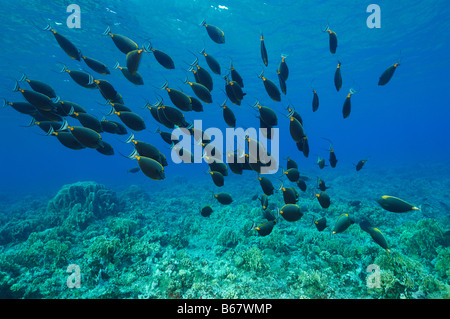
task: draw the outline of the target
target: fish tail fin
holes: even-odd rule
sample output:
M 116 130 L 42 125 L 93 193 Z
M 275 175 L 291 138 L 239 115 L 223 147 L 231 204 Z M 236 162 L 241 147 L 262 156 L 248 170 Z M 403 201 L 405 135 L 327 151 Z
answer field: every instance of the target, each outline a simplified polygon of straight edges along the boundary
M 56 96 L 53 101 L 55 104 L 60 102 L 61 98 L 58 96 Z
M 17 81 L 22 82 L 23 82 L 27 80 L 27 77 L 25 73 L 22 73 L 22 75 L 20 79 Z
M 59 73 L 63 73 L 68 71 L 68 69 L 66 65 L 64 64 L 62 64 L 63 67 L 62 68 L 59 72 Z
M 206 24 L 206 19 L 203 19 L 201 23 L 200 22 L 200 26 L 205 26 Z
M 284 186 L 282 181 L 280 181 L 280 186 L 275 190 L 279 191 L 282 190 L 282 189 Z
M 89 80 L 87 85 L 92 85 L 94 83 L 94 79 L 92 75 L 89 74 Z
M 52 135 L 54 132 L 54 130 L 52 126 L 50 126 L 48 132 L 44 135 L 47 136 Z
M 3 102 L 1 108 L 4 108 L 9 104 L 8 99 L 7 101 L 4 97 L 3 99 Z
M 69 125 L 66 119 L 65 118 L 59 129 L 58 130 L 58 131 L 62 131 L 66 130 L 69 126 Z
M 24 126 L 26 127 L 30 127 L 36 124 L 36 121 L 34 117 L 32 117 L 29 124 L 27 125 Z
M 110 35 L 110 31 L 111 31 L 109 24 L 106 29 L 102 34 L 105 35 Z
M 132 153 L 129 155 L 125 157 L 128 157 L 130 159 L 134 159 L 138 153 L 136 149 L 134 149 Z
M 50 24 L 46 24 L 48 25 L 42 29 L 45 31 L 52 31 L 52 28 Z
M 112 105 L 111 104 L 111 108 L 109 112 L 110 113 L 105 114 L 109 116 L 110 115 L 114 114 L 115 110 L 114 106 Z
M 148 40 L 146 40 L 145 43 L 144 42 L 142 49 L 143 47 L 144 52 L 151 52 L 153 49 L 150 41 Z
M 168 83 L 166 79 L 165 83 L 159 88 L 163 90 L 168 88 Z
M 205 55 L 205 48 L 204 48 L 198 53 L 201 54 Z
M 17 80 L 13 89 L 13 92 L 18 92 L 20 89 L 20 87 L 18 82 Z
M 115 69 L 121 68 L 120 67 L 118 60 L 115 65 L 112 67 Z
M 264 71 L 263 69 L 259 75 L 258 73 L 258 78 L 262 79 L 264 75 Z
M 123 142 L 125 143 L 130 143 L 133 139 L 134 141 L 134 133 L 131 133 L 129 137 L 127 138 L 128 139 Z

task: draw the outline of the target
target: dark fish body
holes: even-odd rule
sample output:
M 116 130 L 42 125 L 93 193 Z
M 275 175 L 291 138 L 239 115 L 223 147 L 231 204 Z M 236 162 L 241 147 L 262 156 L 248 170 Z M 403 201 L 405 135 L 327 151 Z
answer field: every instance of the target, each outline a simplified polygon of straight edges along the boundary
M 116 69 L 120 69 L 125 78 L 132 83 L 136 85 L 143 85 L 144 83 L 143 79 L 140 73 L 136 71 L 136 73 L 135 74 L 131 74 L 131 72 L 125 67 L 120 67 L 118 63 L 115 63 L 117 64 L 113 67 Z
M 108 142 L 103 141 L 102 145 L 97 148 L 96 147 L 96 152 L 97 151 L 102 154 L 107 156 L 111 156 L 114 155 L 114 150 L 111 144 L 107 143 Z
M 36 119 L 48 121 L 59 122 L 63 122 L 63 120 L 64 120 L 62 116 L 58 114 L 53 111 L 47 111 L 39 110 L 34 113 L 33 116 Z
M 341 64 L 342 63 L 338 62 L 338 65 L 335 72 L 334 78 L 334 82 L 336 90 L 339 91 L 342 87 L 342 83 L 341 68 Z
M 101 138 L 100 134 L 89 128 L 84 127 L 70 126 L 68 128 L 73 135 L 80 143 L 86 147 L 90 148 L 95 149 L 102 146 L 103 144 L 102 138 Z
M 233 63 L 231 60 L 230 65 L 230 69 L 231 79 L 236 82 L 238 83 L 241 88 L 244 88 L 244 85 L 243 80 L 241 76 L 238 71 L 234 68 Z
M 320 191 L 324 191 L 329 188 L 331 187 L 327 187 L 325 183 L 325 181 L 323 181 L 323 180 L 319 178 L 318 181 L 318 189 L 322 190 Z
M 102 125 L 98 119 L 94 116 L 90 114 L 86 113 L 80 113 L 74 112 L 72 116 L 78 120 L 82 126 L 89 128 L 97 132 L 97 133 L 101 133 L 103 132 Z
M 362 169 L 364 165 L 367 161 L 367 159 L 363 159 L 365 160 L 361 160 L 357 163 L 356 167 L 356 171 L 358 171 Z
M 330 30 L 328 27 L 326 31 L 329 33 L 329 48 L 331 53 L 334 54 L 336 53 L 338 43 L 337 36 L 335 32 Z
M 62 114 L 59 115 L 65 116 L 69 115 L 72 109 L 73 109 L 73 112 L 82 113 L 86 113 L 86 110 L 82 107 L 76 103 L 68 101 L 60 101 L 59 100 L 58 105 L 60 105 Z
M 291 182 L 295 182 L 299 179 L 300 175 L 300 174 L 297 168 L 291 168 L 283 172 Z
M 110 31 L 109 25 L 103 34 L 105 35 L 109 35 L 112 39 L 117 48 L 122 52 L 122 53 L 127 54 L 132 51 L 138 49 L 138 45 L 128 37 L 118 34 L 112 34 Z
M 262 209 L 265 210 L 268 208 L 268 203 L 269 205 L 268 199 L 268 195 L 266 194 L 264 194 L 262 195 L 260 200 L 261 200 Z
M 319 98 L 317 93 L 314 89 L 313 91 L 313 95 L 312 108 L 313 112 L 316 112 L 318 110 L 319 106 Z
M 287 88 L 285 79 L 283 77 L 279 71 L 277 70 L 278 79 L 279 79 L 280 88 L 282 92 L 282 93 L 286 95 L 287 93 Z
M 294 204 L 286 204 L 286 205 L 282 207 L 280 211 L 280 215 L 287 221 L 292 222 L 298 221 L 303 215 L 303 213 L 298 205 Z
M 330 198 L 326 192 L 324 191 L 322 191 L 318 194 L 316 194 L 318 201 L 322 208 L 327 209 L 330 205 Z
M 49 25 L 44 29 L 50 31 L 54 36 L 56 40 L 59 45 L 68 56 L 75 60 L 81 61 L 81 56 L 80 51 L 73 43 L 64 36 L 60 34 L 53 29 Z
M 323 217 L 315 221 L 314 222 L 314 223 L 318 231 L 323 231 L 327 226 L 327 221 L 325 217 Z
M 193 72 L 194 76 L 196 82 L 201 84 L 205 86 L 210 91 L 214 90 L 213 89 L 213 80 L 209 72 L 205 69 L 198 65 L 197 60 L 196 60 L 189 70 Z
M 160 65 L 167 69 L 174 69 L 175 67 L 173 59 L 166 53 L 160 50 L 156 49 L 153 48 L 150 42 L 149 41 L 146 47 L 146 51 L 151 52 L 149 51 L 153 52 L 155 58 Z
M 60 132 L 53 132 L 52 135 L 56 136 L 60 143 L 64 146 L 70 149 L 77 150 L 83 149 L 86 147 L 80 143 L 72 134 L 72 133 L 66 131 L 62 131 Z
M 170 120 L 169 120 L 164 111 L 165 110 L 165 106 L 161 106 L 163 107 L 158 107 L 156 112 L 160 123 L 164 125 L 166 128 L 173 129 L 175 128 L 175 124 Z M 168 111 L 168 115 L 169 113 L 171 111 Z M 184 115 L 183 118 L 184 120 Z
M 46 83 L 41 81 L 28 79 L 24 73 L 23 75 L 19 81 L 26 81 L 34 91 L 38 92 L 47 96 L 50 98 L 56 98 L 57 96 L 54 90 L 50 85 Z
M 317 164 L 321 170 L 322 169 L 327 165 L 325 165 L 325 161 L 324 159 L 319 157 L 317 161 Z
M 277 102 L 280 102 L 281 100 L 281 94 L 278 88 L 275 84 L 275 83 L 268 79 L 263 76 L 263 71 L 259 76 L 263 81 L 264 86 L 266 91 L 271 99 Z
M 255 226 L 254 229 L 257 230 L 258 234 L 263 237 L 269 235 L 272 231 L 276 223 L 276 220 L 272 220 L 274 221 L 268 221 L 258 226 Z
M 203 112 L 203 106 L 201 102 L 198 98 L 191 96 L 190 95 L 192 111 L 197 112 Z
M 230 81 L 229 84 L 231 88 L 233 95 L 237 100 L 239 105 L 245 95 L 240 85 L 235 81 Z
M 127 139 L 126 143 L 133 143 L 135 149 L 139 155 L 139 156 L 143 156 L 149 158 L 150 158 L 158 162 L 162 165 L 161 152 L 153 145 L 149 143 L 137 140 L 134 139 L 134 134 L 133 134 Z
M 206 53 L 204 48 L 200 53 L 201 54 L 203 54 L 208 65 L 212 72 L 218 75 L 222 74 L 221 73 L 221 69 L 220 65 L 216 59 L 212 56 L 211 55 Z
M 103 63 L 99 61 L 89 57 L 83 56 L 81 56 L 87 66 L 96 72 L 100 74 L 105 75 L 110 74 L 110 72 L 107 66 Z
M 287 56 L 286 55 L 282 55 L 281 58 L 281 60 L 277 70 L 278 72 L 282 77 L 284 81 L 287 81 L 288 79 L 289 74 L 289 70 L 285 60 L 286 60 Z
M 399 198 L 391 196 L 385 195 L 377 199 L 378 204 L 384 209 L 391 212 L 398 213 L 403 213 L 408 212 L 414 210 L 420 210 L 420 208 L 416 207 L 409 203 Z
M 129 112 L 123 111 L 125 112 L 114 112 L 115 114 L 119 116 L 120 120 L 130 129 L 136 131 L 141 131 L 145 129 L 146 127 L 144 120 L 141 116 L 133 112 Z
M 60 72 L 60 73 L 67 72 L 72 79 L 79 85 L 85 88 L 96 88 L 97 86 L 94 82 L 94 80 L 92 76 L 88 73 L 83 71 L 73 70 L 69 70 L 65 65 Z
M 223 108 L 223 117 L 226 123 L 229 127 L 235 127 L 236 125 L 236 118 L 232 110 L 228 106 L 224 105 L 220 106 Z
M 215 42 L 219 44 L 221 44 L 225 43 L 225 36 L 223 31 L 216 26 L 208 24 L 207 25 L 205 20 L 203 20 L 201 24 L 201 26 L 205 26 L 207 32 L 210 38 Z
M 218 201 L 220 203 L 224 205 L 228 205 L 232 203 L 233 201 L 231 195 L 227 193 L 222 193 L 224 192 L 220 193 L 214 194 L 214 196 Z
M 333 229 L 332 234 L 341 233 L 345 231 L 348 227 L 355 223 L 355 222 L 348 214 L 344 213 L 338 217 L 338 218 Z
M 388 244 L 382 232 L 377 228 L 371 228 L 369 232 L 369 233 L 374 241 L 381 247 L 387 251 L 390 252 Z
M 216 186 L 221 187 L 224 185 L 224 177 L 220 172 L 214 171 L 210 171 L 209 173 L 211 176 L 213 181 Z
M 346 98 L 344 102 L 342 110 L 343 116 L 344 119 L 348 117 L 349 117 L 351 110 L 351 93 L 349 93 Z
M 268 66 L 268 57 L 267 52 L 264 41 L 264 37 L 262 33 L 261 32 L 260 45 L 261 57 L 265 66 Z
M 105 80 L 94 80 L 94 82 L 102 95 L 106 100 L 110 100 L 111 101 L 117 97 L 118 93 L 112 85 L 111 83 Z
M 127 68 L 131 75 L 135 75 L 136 74 L 139 67 L 142 56 L 142 53 L 145 51 L 142 49 L 138 49 L 136 50 L 130 51 L 126 56 L 126 62 Z
M 209 206 L 204 206 L 201 210 L 200 212 L 203 217 L 208 217 L 212 214 L 213 210 L 211 207 L 212 206 L 207 205 Z
M 170 99 L 174 105 L 178 108 L 183 111 L 191 111 L 192 109 L 191 100 L 189 96 L 181 91 L 175 89 L 169 88 L 168 89 L 167 82 L 163 85 L 162 89 L 165 89 L 168 93 Z
M 127 129 L 123 124 L 115 121 L 107 120 L 104 119 L 100 121 L 100 122 L 102 126 L 102 130 L 105 132 L 113 134 L 124 135 L 128 134 Z
M 304 180 L 300 179 L 299 178 L 296 182 L 298 187 L 304 192 L 306 191 L 307 187 L 307 186 Z
M 391 79 L 395 72 L 396 68 L 400 65 L 399 63 L 395 63 L 395 64 L 386 69 L 382 74 L 379 79 L 378 85 L 381 86 L 386 85 Z
M 271 181 L 271 180 L 266 177 L 258 177 L 260 184 L 261 187 L 264 193 L 264 194 L 269 196 L 273 194 L 274 192 L 274 187 Z
M 286 168 L 289 169 L 294 168 L 298 169 L 298 164 L 293 160 L 288 157 L 286 160 L 287 160 Z
M 134 167 L 132 168 L 128 170 L 127 169 L 127 173 L 136 173 L 141 171 L 140 168 L 141 167 Z
M 186 122 L 184 114 L 178 109 L 170 106 L 165 105 L 159 108 L 160 109 L 161 109 L 163 113 L 165 118 L 175 125 L 182 127 L 186 126 Z
M 154 180 L 161 180 L 165 179 L 165 174 L 163 166 L 158 162 L 153 159 L 142 156 L 136 156 L 137 161 L 138 159 L 138 164 L 142 172 L 148 177 Z
M 20 88 L 17 82 L 16 81 L 16 85 L 14 89 L 14 92 L 21 92 L 24 98 L 31 104 L 36 108 L 41 111 L 51 111 L 55 109 L 55 106 L 53 101 L 46 95 L 35 91 L 23 89 Z
M 277 125 L 278 124 L 277 119 L 278 121 L 277 116 L 274 110 L 268 107 L 264 106 L 258 104 L 257 106 L 259 110 L 259 115 L 261 120 L 265 122 L 268 126 L 272 127 Z
M 63 126 L 63 124 L 59 122 L 53 121 L 47 121 L 49 120 L 41 121 L 37 121 L 34 119 L 33 118 L 28 126 L 36 125 L 40 128 L 45 132 L 47 133 L 52 131 L 56 131 L 60 130 Z
M 211 171 L 215 171 L 220 173 L 224 176 L 228 176 L 228 169 L 226 163 L 215 161 L 211 161 L 213 162 L 209 163 L 209 168 Z
M 159 133 L 164 142 L 165 142 L 170 145 L 173 143 L 177 144 L 179 142 L 177 141 L 172 140 L 172 133 L 170 132 L 160 131 L 162 130 L 157 129 L 157 131 L 155 132 Z
M 190 82 L 186 80 L 185 83 L 189 84 L 191 87 L 194 93 L 199 99 L 205 103 L 212 103 L 212 97 L 210 91 L 203 85 L 199 83 L 191 82 Z
M 337 160 L 338 161 L 335 153 L 333 149 L 330 150 L 329 158 L 330 166 L 334 168 L 335 168 L 337 164 Z
M 232 82 L 227 81 L 225 87 L 226 94 L 228 98 L 233 104 L 237 105 L 241 105 L 241 100 L 238 100 L 234 93 L 233 86 L 231 83 Z
M 293 188 L 292 187 L 286 188 L 283 187 L 282 189 L 283 193 L 283 199 L 286 205 L 287 204 L 295 204 L 298 202 L 298 198 L 299 196 L 296 190 Z
M 7 106 L 5 105 L 10 105 L 13 109 L 20 113 L 24 114 L 31 115 L 35 114 L 37 111 L 36 107 L 31 104 L 32 103 L 24 102 L 9 102 L 6 100 L 4 100 L 3 107 Z
M 297 142 L 296 145 L 299 151 L 301 151 L 306 158 L 309 156 L 310 149 L 309 148 L 309 142 L 307 136 L 305 136 L 300 140 L 302 141 Z
M 296 143 L 298 143 L 306 136 L 302 125 L 297 119 L 292 116 L 290 118 L 290 123 L 289 128 L 290 134 L 293 139 Z

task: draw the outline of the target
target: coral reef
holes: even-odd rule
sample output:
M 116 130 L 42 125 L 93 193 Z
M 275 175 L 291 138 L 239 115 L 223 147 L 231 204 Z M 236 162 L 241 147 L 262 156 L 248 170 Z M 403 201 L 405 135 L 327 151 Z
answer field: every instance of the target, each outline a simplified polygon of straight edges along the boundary
M 447 230 L 445 214 L 432 216 L 418 213 L 402 215 L 387 214 L 371 202 L 372 194 L 362 192 L 359 202 L 346 200 L 346 190 L 329 190 L 334 202 L 326 212 L 315 201 L 303 195 L 299 200 L 299 205 L 304 207 L 305 214 L 299 221 L 292 223 L 280 219 L 269 236 L 261 237 L 251 227 L 252 223 L 265 221 L 258 201 L 252 201 L 247 188 L 254 180 L 250 178 L 233 181 L 234 188 L 229 190 L 234 200 L 231 205 L 222 206 L 211 197 L 210 179 L 194 181 L 177 178 L 150 192 L 143 186 L 131 185 L 118 193 L 102 185 L 92 182 L 82 182 L 63 186 L 51 200 L 36 200 L 14 205 L 14 213 L 0 212 L 0 297 L 5 298 L 450 298 L 450 248 L 445 234 Z M 355 223 L 342 233 L 331 235 L 334 223 L 342 212 L 347 212 L 357 219 L 364 215 L 382 229 L 390 246 L 390 253 L 381 248 Z M 69 288 L 67 266 L 72 264 L 79 266 L 81 277 L 81 288 Z M 373 287 L 367 283 L 369 265 L 378 265 L 379 286 Z M 319 216 L 327 216 L 328 226 L 320 233 L 311 222 Z M 270 196 L 270 204 L 273 208 L 280 207 L 283 201 L 281 193 Z M 210 204 L 214 212 L 207 218 L 201 216 L 199 210 L 203 204 Z M 329 178 L 331 186 L 339 182 Z M 352 187 L 353 179 L 344 180 Z

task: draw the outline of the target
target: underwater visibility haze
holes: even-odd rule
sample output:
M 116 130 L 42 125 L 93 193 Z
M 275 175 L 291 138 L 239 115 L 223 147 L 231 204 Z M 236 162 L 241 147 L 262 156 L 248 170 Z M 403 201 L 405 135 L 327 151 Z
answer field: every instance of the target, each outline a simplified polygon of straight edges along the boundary
M 320 1 L 145 1 L 1 1 L 2 45 L 0 52 L 0 124 L 0 298 L 196 298 L 364 299 L 369 298 L 448 299 L 450 295 L 450 171 L 449 48 L 450 10 L 447 1 Z M 214 138 L 225 146 L 226 128 L 277 128 L 266 146 L 270 153 L 251 154 L 250 145 L 263 149 L 257 138 L 241 137 L 244 148 L 210 150 L 210 138 L 183 140 L 187 145 L 164 140 L 163 132 L 215 132 Z M 190 150 L 201 163 L 178 163 L 177 153 L 190 159 Z M 215 155 L 226 163 L 207 163 Z M 276 169 L 269 174 L 263 169 L 273 163 Z M 240 164 L 227 163 L 230 158 L 242 160 Z

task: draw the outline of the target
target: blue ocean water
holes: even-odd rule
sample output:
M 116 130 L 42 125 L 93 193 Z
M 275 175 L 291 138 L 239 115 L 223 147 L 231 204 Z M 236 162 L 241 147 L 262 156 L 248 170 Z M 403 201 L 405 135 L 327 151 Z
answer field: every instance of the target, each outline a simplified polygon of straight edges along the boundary
M 115 156 L 105 156 L 91 149 L 75 151 L 64 147 L 54 137 L 44 136 L 38 127 L 22 127 L 29 123 L 31 117 L 19 113 L 8 106 L 0 110 L 0 177 L 0 191 L 5 202 L 13 196 L 43 195 L 45 199 L 53 197 L 63 185 L 84 181 L 94 181 L 116 190 L 123 190 L 132 185 L 142 185 L 148 192 L 161 194 L 160 200 L 178 199 L 177 182 L 190 183 L 194 188 L 206 181 L 212 184 L 199 189 L 199 198 L 206 198 L 212 190 L 217 191 L 206 172 L 207 164 L 173 164 L 169 147 L 154 131 L 161 126 L 153 120 L 148 110 L 142 108 L 146 102 L 155 103 L 159 94 L 171 106 L 167 92 L 157 89 L 167 80 L 170 86 L 193 95 L 192 89 L 182 82 L 187 75 L 192 82 L 194 76 L 186 71 L 197 54 L 200 65 L 208 69 L 204 57 L 197 53 L 203 48 L 218 60 L 225 76 L 231 59 L 244 80 L 245 97 L 241 106 L 228 104 L 235 113 L 238 127 L 259 127 L 259 122 L 250 106 L 257 100 L 277 111 L 280 134 L 280 165 L 285 166 L 284 158 L 288 156 L 298 162 L 301 174 L 309 176 L 313 184 L 318 175 L 334 180 L 334 189 L 343 188 L 337 197 L 344 202 L 357 199 L 360 194 L 372 193 L 374 198 L 388 190 L 407 195 L 414 201 L 419 196 L 450 205 L 445 191 L 449 184 L 450 135 L 448 97 L 450 61 L 448 57 L 450 43 L 448 35 L 450 10 L 447 1 L 377 1 L 381 11 L 381 28 L 369 28 L 366 22 L 371 13 L 365 11 L 372 1 L 327 1 L 318 3 L 310 1 L 137 1 L 75 1 L 81 10 L 81 28 L 67 28 L 66 21 L 69 15 L 66 9 L 71 1 L 1 1 L 2 45 L 0 52 L 0 96 L 9 101 L 25 101 L 20 93 L 12 92 L 15 82 L 24 73 L 31 79 L 41 80 L 51 85 L 62 99 L 77 103 L 100 119 L 110 110 L 99 92 L 80 87 L 65 74 L 58 74 L 62 62 L 70 68 L 88 71 L 97 79 L 109 80 L 124 99 L 125 104 L 144 117 L 148 130 L 134 133 L 138 139 L 151 143 L 167 156 L 169 164 L 165 169 L 166 181 L 153 181 L 143 175 L 126 173 L 138 163 L 119 154 L 130 154 L 134 147 L 120 142 L 128 137 L 102 133 L 103 139 L 115 147 Z M 129 36 L 140 46 L 148 39 L 154 47 L 169 54 L 175 62 L 175 70 L 164 69 L 151 53 L 144 53 L 139 68 L 145 82 L 144 86 L 136 86 L 127 81 L 119 70 L 112 69 L 116 61 L 125 66 L 125 55 L 118 50 L 109 36 L 101 35 L 109 24 L 113 33 Z M 185 112 L 187 121 L 202 120 L 203 129 L 210 127 L 226 128 L 219 105 L 225 100 L 224 80 L 211 72 L 214 81 L 213 104 L 203 104 L 204 112 Z M 109 67 L 111 75 L 100 75 L 89 69 L 84 62 L 73 61 L 59 46 L 51 32 L 40 30 L 48 24 L 72 41 L 85 55 L 101 61 Z M 290 70 L 286 95 L 282 94 L 281 103 L 271 100 L 257 75 L 264 69 L 264 75 L 279 85 L 276 70 L 283 54 L 287 55 L 286 62 Z M 290 135 L 286 108 L 290 103 L 301 114 L 311 150 L 308 158 L 298 151 Z M 244 198 L 261 192 L 255 174 L 247 172 L 242 176 L 229 176 L 225 182 L 226 190 Z M 328 159 L 328 143 L 324 138 L 331 140 L 338 159 L 337 167 L 320 170 L 316 164 L 318 156 Z M 203 19 L 225 31 L 225 44 L 214 43 L 200 24 Z M 401 61 L 390 83 L 384 86 L 377 85 L 380 76 L 386 68 Z M 331 54 L 328 45 L 328 34 L 321 31 L 328 25 L 338 36 L 337 54 Z M 351 87 L 358 91 L 352 97 L 352 109 L 349 118 L 342 117 L 342 106 Z M 334 87 L 333 77 L 338 60 L 342 62 L 343 87 L 338 93 Z M 260 35 L 263 31 L 269 62 L 265 67 L 260 56 Z M 321 103 L 317 112 L 312 112 L 312 86 L 318 93 Z M 414 186 L 414 178 L 432 181 L 438 193 L 428 186 Z M 370 159 L 358 176 L 353 165 L 365 158 Z M 166 187 L 171 190 L 166 195 L 160 192 Z M 281 169 L 274 178 L 277 184 Z M 77 124 L 76 120 L 69 118 L 70 124 Z M 22 88 L 29 88 L 26 83 L 21 83 Z M 110 119 L 119 120 L 115 114 Z

